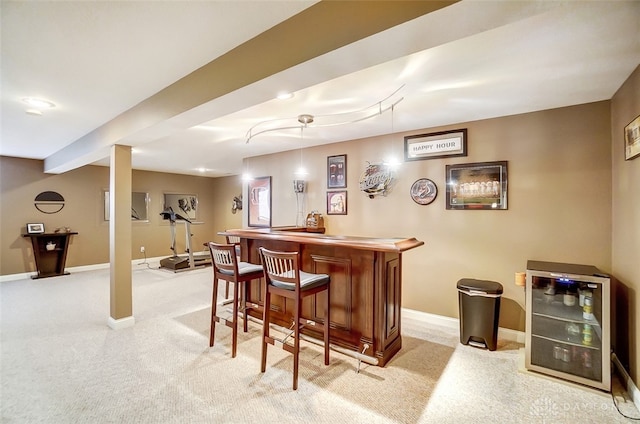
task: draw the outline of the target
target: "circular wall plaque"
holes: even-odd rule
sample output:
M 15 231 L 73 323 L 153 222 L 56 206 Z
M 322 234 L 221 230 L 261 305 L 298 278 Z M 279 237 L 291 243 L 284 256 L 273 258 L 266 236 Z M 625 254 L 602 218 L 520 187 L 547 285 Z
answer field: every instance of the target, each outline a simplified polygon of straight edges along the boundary
M 436 198 L 437 194 L 437 188 L 434 182 L 429 179 L 423 178 L 419 179 L 412 184 L 410 191 L 411 198 L 417 203 L 421 205 L 427 205 L 431 203 Z

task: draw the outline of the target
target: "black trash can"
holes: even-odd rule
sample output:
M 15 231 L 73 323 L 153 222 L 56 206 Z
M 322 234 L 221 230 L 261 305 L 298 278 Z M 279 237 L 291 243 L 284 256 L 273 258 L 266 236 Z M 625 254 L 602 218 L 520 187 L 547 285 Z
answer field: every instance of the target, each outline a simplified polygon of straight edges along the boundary
M 460 279 L 457 284 L 459 295 L 460 339 L 461 344 L 470 344 L 474 346 L 485 347 L 492 351 L 496 349 L 501 296 L 504 290 L 500 283 L 486 280 L 466 279 Z

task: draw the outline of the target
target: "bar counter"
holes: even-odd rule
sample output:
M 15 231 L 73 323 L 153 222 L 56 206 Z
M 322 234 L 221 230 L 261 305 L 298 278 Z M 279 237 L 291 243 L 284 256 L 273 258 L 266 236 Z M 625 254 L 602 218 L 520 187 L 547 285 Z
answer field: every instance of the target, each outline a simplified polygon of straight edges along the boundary
M 414 238 L 372 238 L 322 234 L 306 232 L 300 227 L 276 227 L 227 230 L 218 234 L 240 236 L 242 260 L 260 264 L 258 248 L 263 247 L 271 250 L 298 251 L 301 256 L 301 269 L 308 272 L 329 274 L 331 278 L 331 344 L 341 349 L 358 353 L 370 358 L 367 362 L 383 366 L 401 349 L 401 311 L 402 253 L 420 246 L 425 243 Z M 274 296 L 271 303 L 272 320 L 282 327 L 288 328 L 292 322 L 291 304 L 280 297 Z M 309 320 L 321 322 L 324 315 L 323 300 L 310 297 L 303 307 L 303 316 Z M 249 301 L 263 305 L 262 282 L 253 281 L 250 286 L 247 295 Z M 321 338 L 311 325 L 303 330 L 304 335 L 314 338 Z M 250 313 L 257 318 L 263 318 L 254 311 Z M 320 292 L 317 297 L 326 295 Z

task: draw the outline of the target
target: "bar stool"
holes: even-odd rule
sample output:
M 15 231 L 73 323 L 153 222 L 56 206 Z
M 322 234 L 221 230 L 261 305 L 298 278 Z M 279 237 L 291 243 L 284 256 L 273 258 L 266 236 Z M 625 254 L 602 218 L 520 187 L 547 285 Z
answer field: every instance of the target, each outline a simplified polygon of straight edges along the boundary
M 240 237 L 238 236 L 229 235 L 225 236 L 226 240 L 226 244 L 231 244 L 235 246 L 236 256 L 239 258 L 241 258 L 241 254 Z M 225 290 L 225 299 L 229 299 L 229 292 L 230 284 L 227 280 Z M 242 259 L 237 259 L 239 261 Z
M 300 270 L 300 258 L 298 252 L 281 252 L 268 250 L 260 247 L 260 254 L 264 271 L 264 291 L 265 295 L 263 313 L 263 330 L 261 372 L 266 372 L 267 343 L 274 345 L 276 341 L 282 343 L 282 348 L 294 355 L 293 390 L 297 390 L 298 382 L 298 370 L 300 343 L 300 331 L 305 324 L 319 325 L 323 328 L 325 365 L 329 364 L 330 295 L 330 277 L 326 274 L 312 274 Z M 272 293 L 293 301 L 293 331 L 282 340 L 277 340 L 270 336 L 270 305 Z M 316 294 L 326 290 L 324 310 L 324 324 L 319 324 L 302 317 L 302 307 L 303 299 Z M 293 334 L 293 345 L 286 343 L 286 339 Z
M 247 306 L 246 297 L 247 283 L 252 280 L 263 278 L 263 271 L 262 266 L 240 261 L 236 255 L 236 250 L 234 245 L 227 245 L 208 242 L 208 246 L 211 254 L 213 266 L 213 286 L 210 335 L 210 347 L 214 345 L 215 327 L 215 322 L 222 322 L 226 325 L 232 328 L 232 358 L 236 356 L 239 307 L 239 303 L 241 303 L 241 309 L 244 314 L 244 324 L 243 328 L 244 332 L 248 331 L 247 309 L 260 308 L 255 303 Z M 231 321 L 217 316 L 217 304 L 218 280 L 223 280 L 228 283 L 234 283 L 233 309 Z

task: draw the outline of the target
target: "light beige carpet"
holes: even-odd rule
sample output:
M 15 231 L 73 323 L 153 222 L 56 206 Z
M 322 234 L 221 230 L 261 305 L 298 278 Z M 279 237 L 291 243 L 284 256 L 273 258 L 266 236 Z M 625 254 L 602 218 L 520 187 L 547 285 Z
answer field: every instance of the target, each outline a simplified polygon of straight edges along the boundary
M 457 332 L 403 318 L 403 348 L 384 369 L 363 363 L 358 374 L 356 359 L 333 352 L 330 366 L 324 366 L 319 346 L 302 342 L 299 390 L 291 391 L 292 356 L 270 345 L 267 372 L 260 374 L 260 326 L 252 321 L 249 333 L 240 333 L 237 358 L 230 359 L 230 329 L 218 325 L 215 347 L 208 348 L 208 333 L 211 268 L 179 273 L 141 267 L 134 271 L 134 315 L 137 323 L 131 328 L 114 331 L 106 326 L 109 308 L 109 271 L 76 272 L 68 276 L 45 279 L 13 281 L 0 284 L 1 422 L 6 423 L 293 423 L 307 422 L 322 423 L 628 423 L 616 410 L 609 394 L 519 371 L 521 345 L 499 341 L 499 350 L 492 352 L 459 344 Z M 616 396 L 624 413 L 639 416 L 633 405 L 620 394 Z

